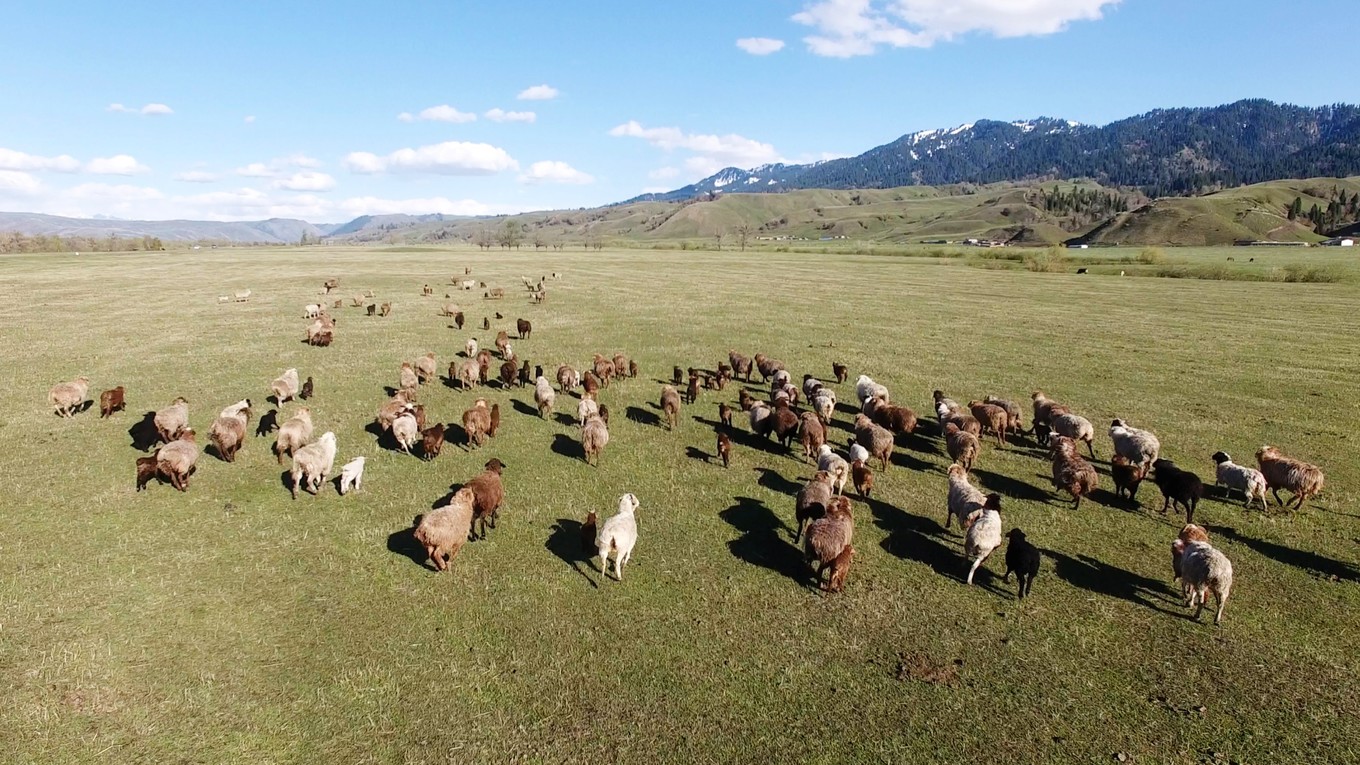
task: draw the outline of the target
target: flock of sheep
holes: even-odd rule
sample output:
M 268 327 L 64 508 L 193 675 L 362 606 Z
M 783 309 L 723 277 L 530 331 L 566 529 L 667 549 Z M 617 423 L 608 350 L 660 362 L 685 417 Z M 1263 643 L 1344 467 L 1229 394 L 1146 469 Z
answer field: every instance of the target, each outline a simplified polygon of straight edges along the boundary
M 789 451 L 796 440 L 804 458 L 816 461 L 817 472 L 795 497 L 795 546 L 800 542 L 817 585 L 833 593 L 843 589 L 853 558 L 854 512 L 844 489 L 848 482 L 863 501 L 873 494 L 875 464 L 886 473 L 899 436 L 913 434 L 920 423 L 913 409 L 893 402 L 889 389 L 862 374 L 854 385 L 853 434 L 844 457 L 833 449 L 827 435 L 839 403 L 836 389 L 807 374 L 797 387 L 783 362 L 760 353 L 749 358 L 732 350 L 714 370 L 688 368 L 674 367 L 672 384 L 663 385 L 659 403 L 667 429 L 676 429 L 682 404 L 696 404 L 702 389 L 723 391 L 729 382 L 742 381 L 737 402 L 755 436 L 775 439 Z M 938 431 L 949 457 L 945 528 L 957 521 L 964 534 L 964 554 L 972 561 L 965 580 L 971 585 L 976 571 L 1003 542 L 1000 494 L 983 494 L 968 477 L 981 455 L 984 435 L 1002 448 L 1011 440 L 1030 438 L 1049 451 L 1054 489 L 1072 497 L 1074 509 L 1099 486 L 1099 473 L 1080 453 L 1079 444 L 1095 459 L 1093 423 L 1037 390 L 1031 395 L 1032 423 L 1025 429 L 1017 403 L 990 395 L 963 406 L 936 389 L 932 402 Z M 1161 510 L 1184 509 L 1187 523 L 1172 544 L 1173 572 L 1197 618 L 1209 592 L 1216 596 L 1218 624 L 1232 585 L 1232 564 L 1192 520 L 1205 486 L 1197 475 L 1162 457 L 1159 438 L 1115 418 L 1107 432 L 1112 445 L 1111 474 L 1117 494 L 1133 500 L 1143 479 L 1154 481 L 1165 499 Z M 531 386 L 540 417 L 551 417 L 559 396 L 581 387 L 576 416 L 584 461 L 596 465 L 609 442 L 609 410 L 599 399 L 612 380 L 638 377 L 638 365 L 623 354 L 596 355 L 584 371 L 562 364 L 555 371 L 556 390 L 542 369 L 518 358 L 506 331 L 500 331 L 495 340 L 500 386 Z M 443 571 L 467 540 L 486 537 L 504 500 L 503 463 L 494 457 L 442 505 L 417 519 L 412 532 L 436 570 Z M 1214 453 L 1215 484 L 1267 508 L 1269 491 L 1283 507 L 1279 489 L 1290 491 L 1295 509 L 1324 489 L 1323 471 L 1266 445 L 1256 453 L 1258 468 L 1236 465 L 1224 450 Z M 418 387 L 438 378 L 434 352 L 401 364 L 395 393 L 377 410 L 380 435 L 404 453 L 436 458 L 454 426 L 427 425 Z M 291 459 L 290 490 L 317 493 L 333 474 L 338 446 L 333 431 L 315 435 L 309 408 L 301 405 L 282 424 L 272 409 L 256 428 L 257 436 L 278 430 L 273 449 L 279 462 Z M 136 490 L 158 479 L 186 492 L 200 455 L 185 398 L 178 398 L 154 414 L 155 453 L 136 460 Z M 582 547 L 601 558 L 601 571 L 607 573 L 610 554 L 619 580 L 637 542 L 636 495 L 622 495 L 616 513 L 600 525 L 592 511 L 582 527 Z M 232 463 L 245 440 L 253 405 L 245 398 L 223 409 L 213 421 L 208 436 L 220 460 Z M 490 383 L 494 356 L 471 338 L 448 368 L 448 383 L 467 389 Z M 1043 556 L 1019 528 L 1008 531 L 1005 580 L 1017 573 L 1020 598 L 1027 596 Z M 480 447 L 500 429 L 500 406 L 478 397 L 462 415 L 463 439 L 470 448 Z M 91 381 L 83 377 L 51 387 L 48 401 L 58 416 L 72 417 L 85 408 Z M 277 406 L 313 396 L 314 382 L 290 368 L 268 385 Z M 310 345 L 329 346 L 336 325 L 322 304 L 305 307 Z M 733 449 L 733 406 L 723 402 L 715 434 L 717 455 L 726 467 Z M 336 482 L 339 494 L 361 489 L 365 458 L 360 456 L 343 465 Z M 109 417 L 125 408 L 125 391 L 121 385 L 100 394 L 100 417 Z M 750 396 L 753 372 L 771 387 L 768 402 Z M 834 385 L 848 384 L 847 366 L 833 364 Z M 531 338 L 531 322 L 516 321 L 517 341 Z M 442 312 L 462 327 L 462 311 L 446 305 Z M 525 279 L 537 302 L 543 302 L 544 286 Z M 324 286 L 328 292 L 339 284 L 331 279 Z

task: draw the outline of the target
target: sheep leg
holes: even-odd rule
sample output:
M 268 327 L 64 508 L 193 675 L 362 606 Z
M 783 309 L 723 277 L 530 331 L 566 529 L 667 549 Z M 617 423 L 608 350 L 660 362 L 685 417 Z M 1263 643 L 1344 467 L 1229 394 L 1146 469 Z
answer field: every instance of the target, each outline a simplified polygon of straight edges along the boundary
M 1273 493 L 1277 504 L 1284 508 L 1285 502 L 1281 498 L 1279 492 L 1279 487 L 1273 487 Z
M 988 556 L 984 555 L 980 555 L 976 558 L 969 571 L 966 582 L 968 585 L 972 585 L 975 571 L 978 569 L 983 561 Z
M 1081 501 L 1081 494 L 1077 493 L 1079 494 L 1074 494 L 1074 501 L 1073 510 L 1079 509 Z
M 1224 609 L 1229 593 L 1228 591 L 1218 592 L 1216 589 L 1215 593 L 1218 606 L 1214 621 L 1215 625 L 1221 624 Z
M 1095 458 L 1093 447 L 1093 442 L 1091 440 L 1086 441 L 1088 447 L 1088 451 L 1092 460 L 1096 459 Z
M 1193 618 L 1195 621 L 1199 621 L 1204 604 L 1204 602 L 1207 596 L 1206 588 L 1198 588 L 1195 597 L 1196 609 Z

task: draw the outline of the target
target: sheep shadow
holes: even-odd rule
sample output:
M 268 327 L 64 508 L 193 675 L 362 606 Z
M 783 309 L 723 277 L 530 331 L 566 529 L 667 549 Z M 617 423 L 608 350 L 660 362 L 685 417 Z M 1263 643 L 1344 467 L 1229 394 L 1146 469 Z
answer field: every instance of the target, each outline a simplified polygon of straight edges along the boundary
M 143 415 L 142 419 L 128 428 L 127 433 L 131 440 L 131 446 L 135 449 L 144 452 L 150 451 L 159 439 L 154 420 L 156 415 L 156 411 L 148 411 Z
M 686 455 L 688 458 L 705 462 L 711 462 L 715 455 L 711 455 L 705 451 L 693 446 L 686 446 Z
M 874 525 L 888 534 L 879 545 L 887 552 L 900 559 L 924 564 L 940 576 L 960 582 L 964 581 L 969 563 L 962 554 L 961 539 L 958 548 L 952 548 L 935 537 L 947 532 L 940 524 L 930 519 L 910 514 L 894 506 L 879 500 L 870 498 L 865 500 L 874 519 Z
M 909 454 L 895 449 L 890 457 L 890 464 L 922 472 L 929 472 L 933 471 L 942 472 L 942 469 L 931 463 Z M 872 457 L 870 462 L 873 462 Z
M 734 426 L 730 428 L 722 425 L 720 421 L 708 419 L 698 415 L 693 415 L 692 419 L 696 422 L 716 429 L 720 428 L 727 433 L 735 445 L 777 456 L 789 456 L 794 454 L 793 449 L 786 449 L 773 438 L 766 438 Z
M 1324 577 L 1353 582 L 1360 582 L 1360 569 L 1354 565 L 1306 551 L 1243 535 L 1233 527 L 1206 525 L 1206 529 L 1215 535 L 1220 535 L 1235 542 L 1246 546 L 1256 552 L 1279 562 L 1305 570 L 1315 572 Z
M 515 412 L 522 414 L 534 416 L 539 416 L 539 411 L 535 406 L 519 399 L 512 399 L 511 404 Z
M 585 453 L 582 444 L 578 441 L 564 434 L 554 434 L 554 439 L 551 447 L 551 451 L 556 454 L 575 460 L 585 461 Z
M 637 422 L 645 426 L 653 426 L 660 427 L 662 422 L 661 417 L 657 414 L 637 406 L 628 406 L 625 411 L 625 415 L 627 419 Z
M 577 425 L 575 417 L 565 412 L 558 412 L 553 415 L 554 421 L 563 426 L 571 427 Z
M 1045 504 L 1051 504 L 1053 497 L 1052 492 L 1014 478 L 975 467 L 971 472 L 985 491 L 998 493 L 1005 497 Z
M 754 469 L 761 474 L 757 481 L 758 485 L 781 494 L 796 496 L 804 486 L 796 481 L 784 478 L 781 474 L 772 469 L 764 467 L 758 467 Z
M 364 429 L 364 431 L 374 437 L 375 443 L 378 447 L 386 451 L 397 453 L 403 453 L 390 429 L 386 430 L 375 421 L 367 424 Z
M 406 557 L 419 567 L 428 571 L 438 571 L 428 561 L 428 557 L 424 547 L 414 538 L 414 530 L 418 526 L 421 516 L 417 516 L 412 522 L 411 526 L 391 533 L 387 538 L 386 547 L 389 552 Z
M 784 539 L 782 533 L 791 531 L 784 521 L 760 501 L 749 497 L 735 497 L 736 504 L 720 512 L 719 516 L 742 534 L 727 544 L 733 556 L 747 563 L 768 569 L 791 579 L 804 587 L 812 587 L 810 572 L 801 552 L 793 545 Z
M 279 428 L 278 419 L 278 409 L 271 409 L 260 417 L 256 425 L 255 434 L 256 437 L 266 436 Z
M 1176 617 L 1190 619 L 1191 613 L 1167 609 L 1163 604 L 1178 605 L 1182 603 L 1180 594 L 1173 591 L 1162 581 L 1151 579 L 1103 562 L 1086 555 L 1079 555 L 1075 558 L 1053 550 L 1043 549 L 1041 554 L 1053 561 L 1056 575 L 1073 586 L 1098 594 L 1116 598 Z
M 583 547 L 581 537 L 583 523 L 576 520 L 557 518 L 545 545 L 546 548 L 583 577 L 594 588 L 598 589 L 599 585 L 588 573 L 586 569 L 594 570 L 591 562 L 595 554 L 594 550 L 588 551 Z

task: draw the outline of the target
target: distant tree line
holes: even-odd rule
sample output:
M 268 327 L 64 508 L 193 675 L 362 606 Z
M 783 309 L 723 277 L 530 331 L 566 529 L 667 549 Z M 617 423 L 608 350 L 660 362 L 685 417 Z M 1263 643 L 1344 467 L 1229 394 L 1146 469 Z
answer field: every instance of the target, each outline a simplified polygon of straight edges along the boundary
M 161 239 L 153 236 L 129 237 L 121 237 L 110 235 L 105 237 L 45 235 L 30 235 L 18 232 L 0 232 L 0 253 L 79 252 L 161 251 L 165 249 Z
M 1324 197 L 1323 192 L 1311 191 L 1311 195 L 1328 199 L 1326 206 L 1314 202 L 1305 213 L 1301 197 L 1296 196 L 1287 209 L 1287 216 L 1290 221 L 1306 220 L 1316 232 L 1322 233 L 1339 228 L 1346 224 L 1360 220 L 1360 192 L 1351 193 L 1333 186 L 1329 194 Z

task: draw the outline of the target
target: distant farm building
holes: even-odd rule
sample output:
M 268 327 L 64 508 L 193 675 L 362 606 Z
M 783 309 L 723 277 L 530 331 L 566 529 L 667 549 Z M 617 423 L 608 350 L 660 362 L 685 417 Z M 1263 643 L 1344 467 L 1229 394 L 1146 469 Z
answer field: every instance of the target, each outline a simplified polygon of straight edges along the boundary
M 1320 242 L 1320 246 L 1327 246 L 1350 247 L 1354 246 L 1355 242 L 1354 238 L 1348 237 L 1337 237 Z

